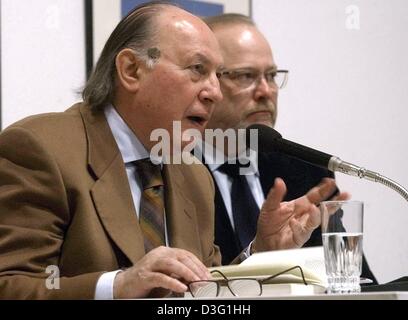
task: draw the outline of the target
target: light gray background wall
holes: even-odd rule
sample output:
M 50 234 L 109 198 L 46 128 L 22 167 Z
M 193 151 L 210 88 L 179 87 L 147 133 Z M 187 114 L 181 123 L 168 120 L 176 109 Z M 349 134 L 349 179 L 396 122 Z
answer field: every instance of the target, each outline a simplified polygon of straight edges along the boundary
M 1 24 L 2 88 L 2 127 L 6 128 L 10 124 L 30 114 L 64 110 L 81 98 L 75 93 L 84 85 L 86 64 L 85 59 L 84 6 L 84 0 L 1 0 Z
M 408 187 L 408 135 L 407 131 L 408 107 L 408 2 L 404 0 L 363 0 L 359 1 L 295 0 L 253 0 L 253 17 L 269 40 L 274 50 L 275 59 L 280 67 L 290 69 L 289 84 L 280 94 L 277 129 L 287 138 L 338 156 L 342 159 L 381 173 Z M 396 193 L 384 186 L 337 173 L 337 179 L 341 188 L 352 193 L 354 199 L 363 200 L 366 206 L 365 221 L 364 249 L 373 270 L 382 283 L 408 274 L 408 203 Z

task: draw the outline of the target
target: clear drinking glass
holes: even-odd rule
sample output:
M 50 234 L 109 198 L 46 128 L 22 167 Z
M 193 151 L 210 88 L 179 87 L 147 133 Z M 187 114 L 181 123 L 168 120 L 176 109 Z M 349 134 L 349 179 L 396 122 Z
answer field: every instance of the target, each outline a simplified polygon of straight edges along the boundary
M 326 272 L 328 279 L 328 293 L 356 293 L 361 291 L 360 284 L 360 277 L 362 269 L 363 243 L 363 218 L 364 204 L 360 201 L 325 201 L 320 204 L 320 208 L 322 220 L 322 236 L 324 251 Z

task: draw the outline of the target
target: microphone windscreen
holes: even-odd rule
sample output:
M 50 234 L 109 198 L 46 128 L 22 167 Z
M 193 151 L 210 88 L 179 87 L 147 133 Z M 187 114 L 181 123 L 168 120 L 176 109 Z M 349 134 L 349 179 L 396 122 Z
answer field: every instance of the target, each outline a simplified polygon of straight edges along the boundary
M 248 127 L 247 128 L 247 132 L 246 136 L 247 146 L 251 147 L 250 140 L 250 134 L 251 130 L 257 130 L 258 134 L 258 150 L 255 151 L 257 151 L 266 152 L 275 149 L 275 141 L 278 139 L 282 139 L 282 135 L 277 131 L 272 128 L 265 125 L 259 124 L 254 124 Z
M 251 147 L 250 140 L 250 130 L 258 129 L 258 150 L 254 151 L 265 152 L 276 151 L 302 160 L 324 168 L 327 168 L 332 155 L 310 148 L 282 138 L 281 134 L 272 128 L 265 125 L 256 124 L 248 127 L 246 132 L 247 146 Z

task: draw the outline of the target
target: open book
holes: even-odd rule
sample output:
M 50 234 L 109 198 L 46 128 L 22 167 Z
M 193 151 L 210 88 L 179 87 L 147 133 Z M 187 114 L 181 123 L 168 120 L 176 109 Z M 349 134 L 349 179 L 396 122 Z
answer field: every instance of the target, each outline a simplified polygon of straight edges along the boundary
M 221 272 L 228 280 L 241 279 L 259 279 L 262 283 L 262 296 L 293 295 L 301 295 L 320 294 L 325 292 L 327 285 L 327 278 L 325 273 L 324 256 L 324 252 L 322 247 L 314 247 L 298 249 L 273 251 L 254 254 L 239 265 L 232 265 L 209 268 L 215 280 L 223 280 L 224 278 L 217 271 Z M 255 282 L 241 281 L 237 287 L 241 296 L 256 296 L 250 287 Z M 233 296 L 227 285 L 226 281 L 221 281 L 219 295 L 217 296 L 226 297 Z M 196 292 L 196 296 L 207 297 L 211 295 L 211 286 L 203 286 Z M 293 269 L 266 282 L 262 280 L 291 268 Z M 304 284 L 303 278 L 299 268 L 292 268 L 298 266 L 302 269 L 307 285 Z

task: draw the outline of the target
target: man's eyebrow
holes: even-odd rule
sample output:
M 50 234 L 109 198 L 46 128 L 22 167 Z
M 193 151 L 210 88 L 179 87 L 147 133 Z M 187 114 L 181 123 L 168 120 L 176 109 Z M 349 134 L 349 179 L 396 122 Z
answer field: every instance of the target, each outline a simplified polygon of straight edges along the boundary
M 209 65 L 213 65 L 215 64 L 214 61 L 212 61 L 206 56 L 201 53 L 196 53 L 190 58 L 193 60 L 199 60 L 201 63 Z M 217 70 L 220 66 L 221 68 L 221 64 L 216 66 L 217 68 Z
M 219 64 L 216 69 L 219 73 L 225 70 L 226 70 L 225 65 L 223 64 Z
M 190 59 L 194 60 L 198 60 L 203 63 L 208 64 L 210 64 L 210 60 L 207 57 L 200 53 L 196 53 L 190 57 L 192 58 Z
M 278 69 L 277 65 L 274 65 L 266 69 L 268 71 L 277 71 Z
M 238 71 L 259 71 L 259 69 L 253 66 L 241 66 L 243 67 L 231 68 L 231 70 Z M 266 68 L 264 72 L 274 72 L 278 70 L 279 70 L 277 66 L 276 65 L 272 65 L 272 66 Z M 225 66 L 222 66 L 222 69 L 230 70 L 230 68 L 225 68 Z

